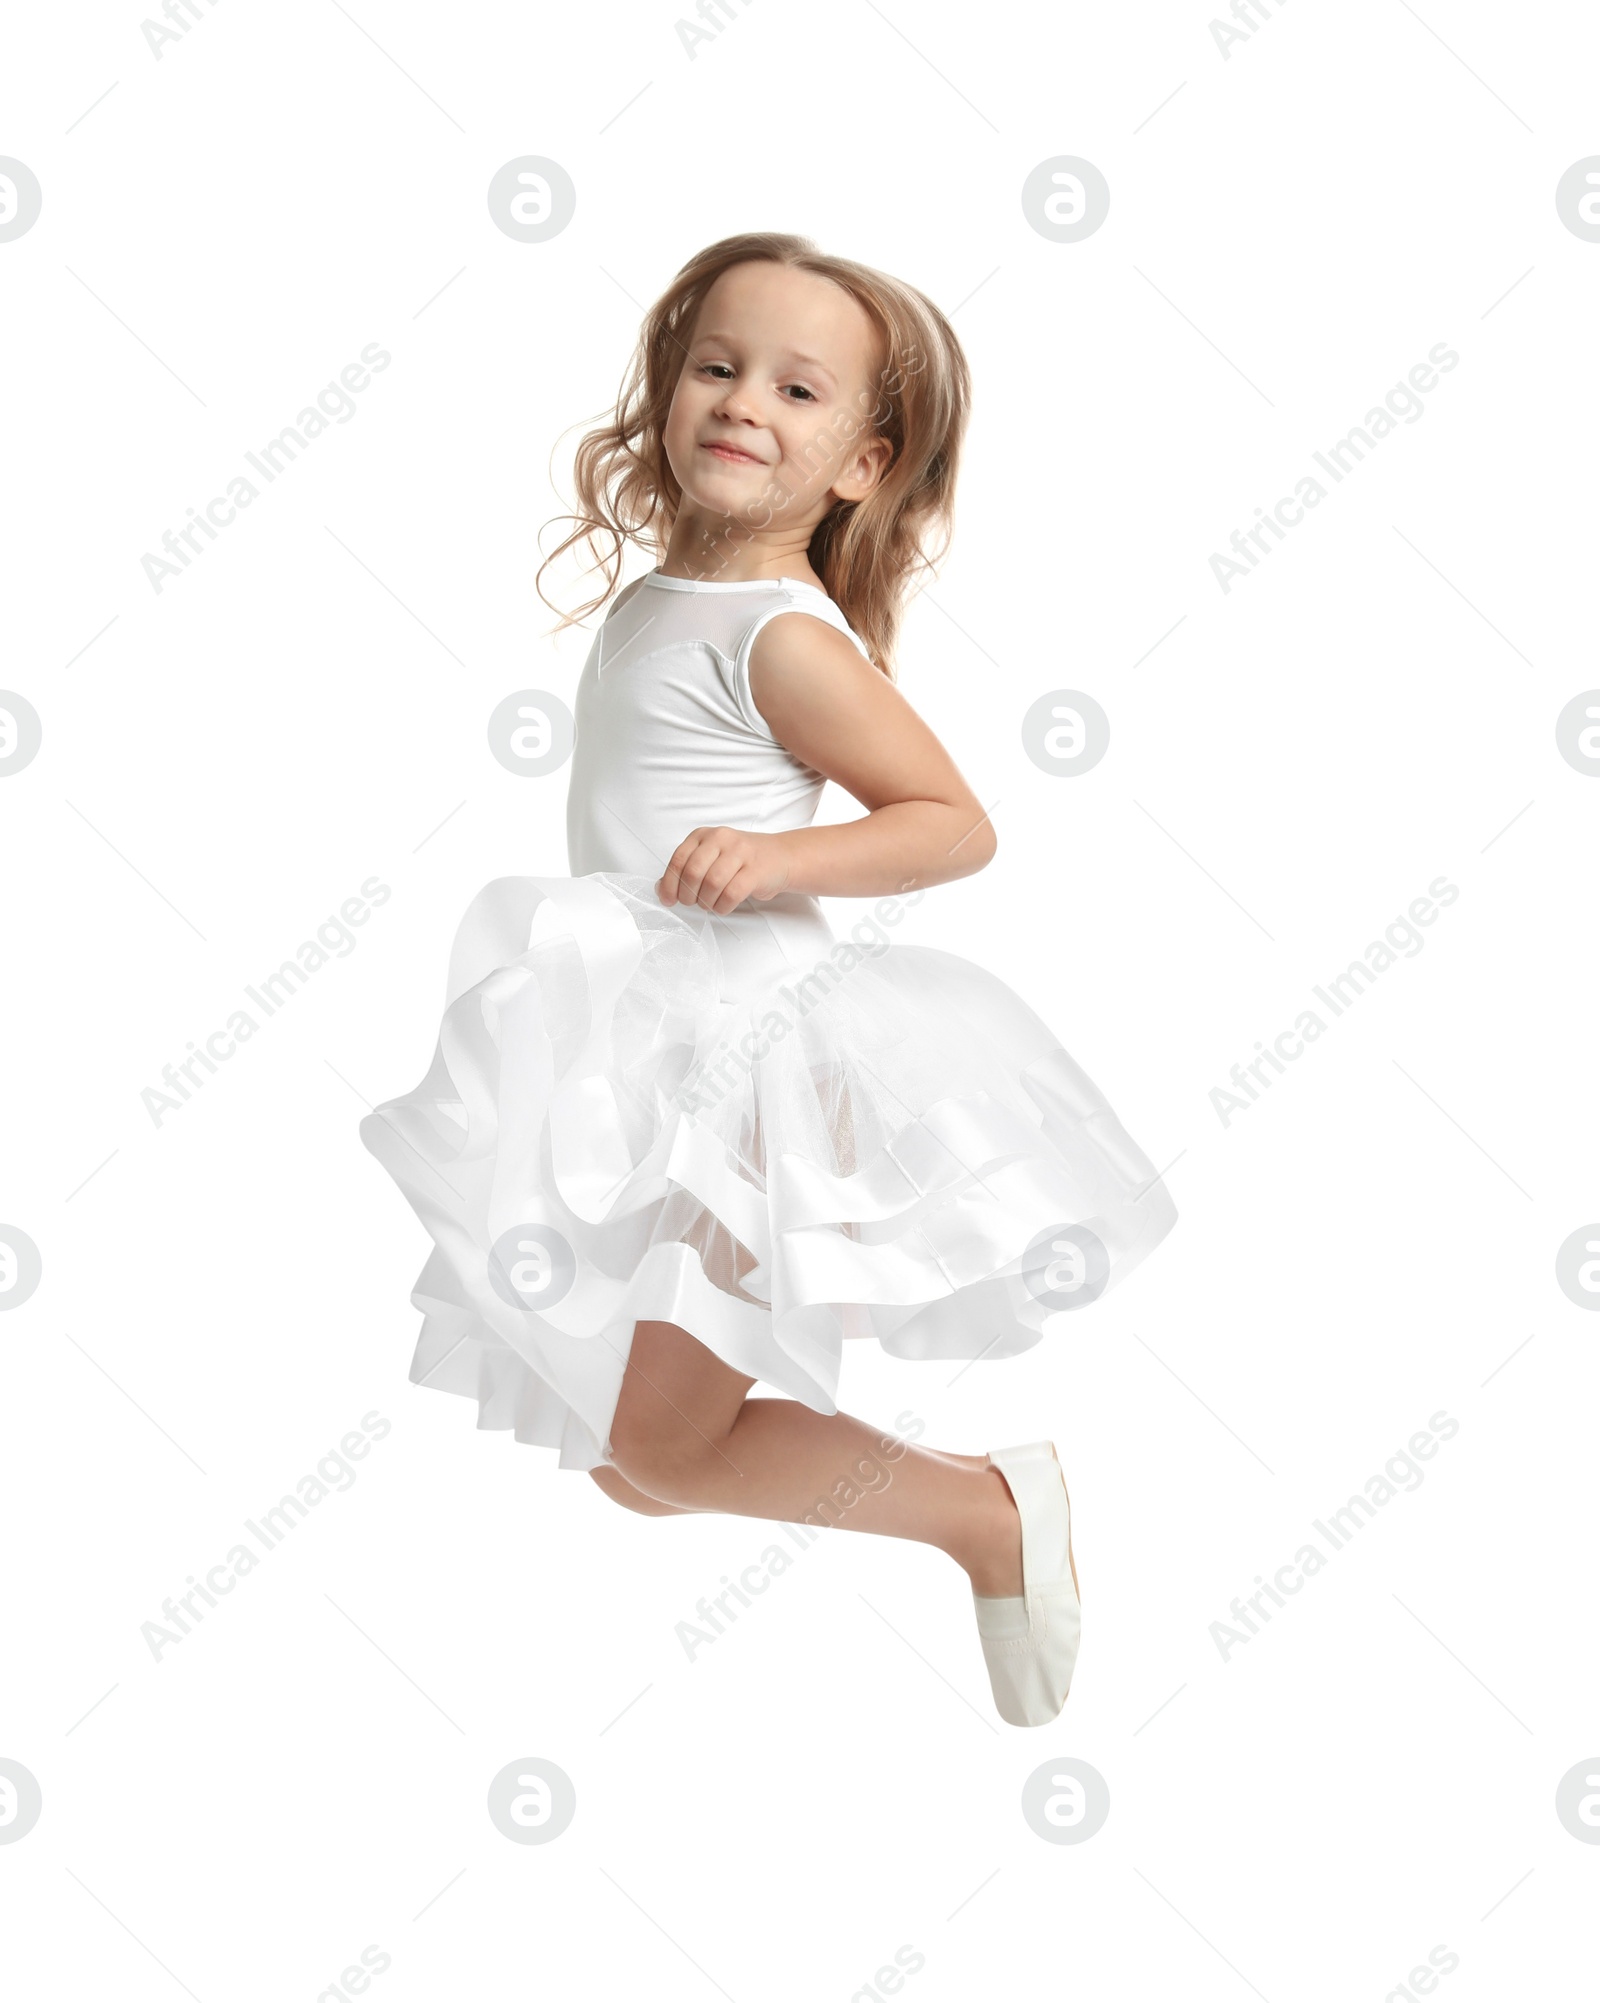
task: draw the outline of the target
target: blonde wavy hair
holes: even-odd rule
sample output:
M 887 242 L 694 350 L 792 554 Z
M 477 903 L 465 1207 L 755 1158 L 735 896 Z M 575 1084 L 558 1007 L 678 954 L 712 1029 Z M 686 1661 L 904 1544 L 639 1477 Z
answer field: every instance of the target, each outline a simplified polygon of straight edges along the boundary
M 576 525 L 541 562 L 535 581 L 540 598 L 561 616 L 552 633 L 579 623 L 615 594 L 627 544 L 662 555 L 683 496 L 662 447 L 666 419 L 700 307 L 716 279 L 737 265 L 762 260 L 825 277 L 851 294 L 879 330 L 883 357 L 872 410 L 863 414 L 857 436 L 882 436 L 893 446 L 892 459 L 875 489 L 860 502 L 837 501 L 814 530 L 807 558 L 880 670 L 893 679 L 895 646 L 912 578 L 932 571 L 950 544 L 955 480 L 972 394 L 965 355 L 946 317 L 920 291 L 871 267 L 823 253 L 804 236 L 755 231 L 723 238 L 691 257 L 648 312 L 613 412 L 581 438 L 574 461 L 575 509 L 553 519 Z M 543 590 L 545 572 L 575 546 L 589 558 L 581 575 L 602 572 L 603 588 L 576 611 L 566 612 Z

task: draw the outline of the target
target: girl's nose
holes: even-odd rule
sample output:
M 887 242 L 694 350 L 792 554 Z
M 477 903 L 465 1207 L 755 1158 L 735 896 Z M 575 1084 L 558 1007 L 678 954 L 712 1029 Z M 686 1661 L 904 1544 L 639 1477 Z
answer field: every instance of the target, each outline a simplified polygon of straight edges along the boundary
M 741 422 L 754 421 L 753 410 L 735 381 L 721 385 L 722 391 L 715 404 L 716 414 L 730 422 Z

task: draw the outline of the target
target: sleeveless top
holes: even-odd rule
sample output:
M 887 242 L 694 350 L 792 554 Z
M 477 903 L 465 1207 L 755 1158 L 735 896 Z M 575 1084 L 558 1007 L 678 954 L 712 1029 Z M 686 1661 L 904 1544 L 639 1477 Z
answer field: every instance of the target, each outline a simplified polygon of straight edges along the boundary
M 784 832 L 810 825 L 826 781 L 777 742 L 751 697 L 748 666 L 755 636 L 770 619 L 785 611 L 804 611 L 843 632 L 870 659 L 835 602 L 816 587 L 791 579 L 705 582 L 668 576 L 652 570 L 623 605 L 613 605 L 596 632 L 578 685 L 567 807 L 568 861 L 573 876 L 611 871 L 659 878 L 673 851 L 696 826 L 721 825 L 758 833 Z M 743 904 L 731 917 L 742 924 L 789 919 L 786 932 L 832 940 L 815 898 L 782 892 L 774 899 Z

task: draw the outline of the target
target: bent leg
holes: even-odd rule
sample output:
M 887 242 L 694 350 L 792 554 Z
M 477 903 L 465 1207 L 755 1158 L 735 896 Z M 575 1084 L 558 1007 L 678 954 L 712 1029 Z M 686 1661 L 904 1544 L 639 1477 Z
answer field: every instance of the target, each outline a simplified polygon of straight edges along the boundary
M 932 1544 L 960 1564 L 983 1595 L 1005 1597 L 1021 1592 L 1021 1525 L 1008 1486 L 986 1457 L 956 1456 L 909 1444 L 843 1412 L 826 1416 L 789 1399 L 748 1397 L 754 1379 L 736 1372 L 686 1331 L 663 1322 L 638 1323 L 612 1427 L 611 1448 L 617 1465 L 633 1488 L 679 1508 L 712 1511 L 900 1537 Z
M 613 1501 L 644 1516 L 661 1517 L 694 1512 L 684 1506 L 662 1501 L 643 1492 L 627 1481 L 616 1467 L 602 1465 L 588 1470 L 596 1485 Z

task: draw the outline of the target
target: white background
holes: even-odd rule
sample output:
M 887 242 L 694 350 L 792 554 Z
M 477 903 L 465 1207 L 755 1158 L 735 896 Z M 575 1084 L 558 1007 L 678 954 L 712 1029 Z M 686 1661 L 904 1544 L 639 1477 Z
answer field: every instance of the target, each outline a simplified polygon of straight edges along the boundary
M 1591 686 L 1599 252 L 1558 220 L 1556 181 L 1592 153 L 1600 26 L 1586 11 L 1372 1 L 1276 9 L 1224 60 L 1201 5 L 1055 11 L 756 0 L 690 60 L 669 5 L 560 8 L 201 4 L 199 20 L 156 61 L 133 7 L 18 8 L 8 25 L 0 140 L 43 184 L 41 220 L 0 251 L 8 686 L 41 712 L 43 751 L 0 789 L 9 981 L 0 1216 L 41 1246 L 43 1284 L 0 1323 L 5 1570 L 0 1752 L 39 1778 L 44 1816 L 0 1857 L 7 1989 L 22 1998 L 317 1999 L 370 1944 L 390 1958 L 370 1995 L 801 1999 L 1052 1995 L 1381 2000 L 1442 1945 L 1448 2000 L 1578 1993 L 1600 1856 L 1556 1818 L 1558 1779 L 1600 1751 L 1593 1574 L 1597 1322 L 1556 1287 L 1556 1247 L 1595 1217 L 1595 784 L 1557 756 L 1556 714 Z M 742 228 L 788 228 L 914 282 L 953 314 L 977 384 L 953 553 L 907 623 L 901 680 L 995 812 L 997 861 L 920 904 L 903 932 L 990 965 L 1047 1017 L 1172 1184 L 1180 1226 L 1130 1285 L 1020 1359 L 965 1370 L 847 1352 L 844 1405 L 962 1452 L 1053 1434 L 1069 1470 L 1087 1633 L 1067 1713 L 1036 1733 L 994 1719 L 964 1579 L 936 1552 L 861 1536 L 823 1539 L 693 1663 L 673 1630 L 776 1534 L 746 1519 L 640 1520 L 407 1376 L 425 1237 L 355 1129 L 427 1067 L 456 919 L 491 876 L 562 871 L 564 777 L 516 779 L 487 754 L 488 712 L 519 687 L 571 694 L 588 635 L 549 638 L 532 571 L 579 426 L 613 398 L 645 305 L 702 243 Z M 336 1493 L 158 1663 L 139 1631 L 371 1410 L 392 1430 Z M 1438 1411 L 1460 1425 L 1425 1474 L 1226 1662 L 1208 1631 Z M 139 564 L 372 341 L 394 358 L 330 431 L 158 595 Z M 1209 1096 L 1442 874 L 1460 898 L 1259 1102 L 1224 1125 Z M 332 963 L 159 1127 L 140 1097 L 374 874 L 393 894 Z M 1208 562 L 1442 341 L 1461 361 L 1364 463 L 1227 594 Z M 1047 777 L 1022 752 L 1022 713 L 1057 688 L 1090 691 L 1111 715 L 1111 752 L 1090 775 Z M 557 158 L 579 190 L 573 224 L 546 245 L 514 243 L 488 216 L 490 175 L 524 153 Z M 577 1819 L 550 1845 L 509 1844 L 484 1811 L 491 1776 L 534 1754 L 573 1776 Z M 1111 1818 L 1081 1846 L 1041 1842 L 1018 1808 L 1026 1776 L 1063 1753 L 1106 1776 Z M 1106 226 L 1069 246 L 1028 226 L 1022 181 L 1055 154 L 1092 159 L 1112 188 Z M 903 1946 L 924 1957 L 901 1991 L 865 1988 Z

